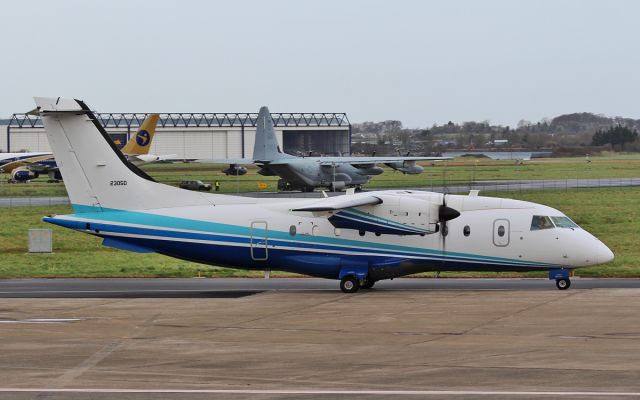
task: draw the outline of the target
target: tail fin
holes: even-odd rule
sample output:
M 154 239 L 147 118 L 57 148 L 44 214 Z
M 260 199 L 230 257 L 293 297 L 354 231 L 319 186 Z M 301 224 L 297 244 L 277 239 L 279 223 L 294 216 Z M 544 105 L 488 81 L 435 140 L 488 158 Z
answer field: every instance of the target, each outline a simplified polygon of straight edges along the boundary
M 266 106 L 264 106 L 259 109 L 254 147 L 253 157 L 254 161 L 272 161 L 277 159 L 293 157 L 282 152 L 279 146 L 270 112 Z
M 141 210 L 182 206 L 221 204 L 239 202 L 235 196 L 207 194 L 188 191 L 154 182 L 150 177 L 133 165 L 127 162 L 124 156 L 113 143 L 104 129 L 84 102 L 78 100 L 61 98 L 35 98 L 46 132 L 52 150 L 63 177 L 70 200 L 76 212 L 100 211 L 104 209 Z
M 159 114 L 149 114 L 145 119 L 135 134 L 120 151 L 126 155 L 144 155 L 148 154 L 150 149 L 159 117 Z

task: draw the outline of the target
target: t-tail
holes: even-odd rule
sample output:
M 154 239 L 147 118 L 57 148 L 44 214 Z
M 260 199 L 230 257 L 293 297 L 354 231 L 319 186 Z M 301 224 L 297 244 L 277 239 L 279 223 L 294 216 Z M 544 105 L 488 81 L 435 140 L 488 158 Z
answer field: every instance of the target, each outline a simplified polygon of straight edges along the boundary
M 141 170 L 127 161 L 125 157 L 113 142 L 88 106 L 83 101 L 65 98 L 42 98 L 36 97 L 35 101 L 42 119 L 49 142 L 62 175 L 72 205 L 76 213 L 115 210 L 144 210 L 184 206 L 210 205 L 236 203 L 241 200 L 234 196 L 208 194 L 189 191 L 158 183 Z
M 145 119 L 134 136 L 131 138 L 121 150 L 125 155 L 145 155 L 149 153 L 159 117 L 159 114 L 149 114 Z
M 253 155 L 253 160 L 256 162 L 269 163 L 269 162 L 284 158 L 295 158 L 293 156 L 283 153 L 278 144 L 273 122 L 268 107 L 264 106 L 259 109 Z

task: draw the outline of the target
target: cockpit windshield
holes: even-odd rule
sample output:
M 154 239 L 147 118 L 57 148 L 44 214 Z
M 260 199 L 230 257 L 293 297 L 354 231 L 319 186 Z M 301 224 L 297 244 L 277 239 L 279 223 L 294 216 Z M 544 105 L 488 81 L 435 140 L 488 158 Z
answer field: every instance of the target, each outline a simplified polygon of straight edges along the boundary
M 574 223 L 571 219 L 565 216 L 560 216 L 562 217 L 551 217 L 551 218 L 557 228 L 578 228 L 578 225 Z
M 531 229 L 532 231 L 536 230 L 551 229 L 555 227 L 551 220 L 548 216 L 533 216 L 531 225 Z
M 550 217 L 546 216 L 533 216 L 531 226 L 531 231 L 538 230 L 551 229 L 556 227 L 559 228 L 578 228 L 578 225 L 574 223 L 571 219 L 565 216 L 554 216 Z

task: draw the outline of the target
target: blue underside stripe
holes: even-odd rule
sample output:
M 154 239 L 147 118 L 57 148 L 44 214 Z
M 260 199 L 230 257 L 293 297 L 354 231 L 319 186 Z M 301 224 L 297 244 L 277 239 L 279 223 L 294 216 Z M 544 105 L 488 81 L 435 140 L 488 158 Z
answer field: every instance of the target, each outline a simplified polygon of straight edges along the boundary
M 106 221 L 99 227 L 92 223 L 92 229 L 96 228 L 107 231 L 124 234 L 133 234 L 155 236 L 170 238 L 178 238 L 235 243 L 240 245 L 249 243 L 250 228 L 211 222 L 194 220 L 141 212 L 106 209 L 102 212 L 96 212 L 97 207 L 73 205 L 78 214 L 71 214 L 74 218 Z M 359 241 L 318 236 L 296 236 L 295 242 L 288 233 L 270 230 L 268 234 L 270 243 L 280 246 L 297 247 L 302 251 L 306 249 L 321 249 L 346 252 L 387 254 L 392 253 L 396 256 L 410 257 L 425 257 L 456 262 L 472 262 L 488 264 L 521 266 L 526 267 L 557 267 L 557 265 L 505 258 L 484 256 L 466 253 L 448 252 L 444 254 L 440 250 L 435 250 Z M 152 226 L 161 229 L 121 226 L 107 222 L 123 223 Z M 182 232 L 166 229 L 200 230 L 208 233 Z M 60 219 L 51 222 L 65 225 Z M 240 235 L 245 237 L 236 237 L 227 235 Z M 79 226 L 74 229 L 85 229 Z M 355 248 L 344 247 L 353 245 Z

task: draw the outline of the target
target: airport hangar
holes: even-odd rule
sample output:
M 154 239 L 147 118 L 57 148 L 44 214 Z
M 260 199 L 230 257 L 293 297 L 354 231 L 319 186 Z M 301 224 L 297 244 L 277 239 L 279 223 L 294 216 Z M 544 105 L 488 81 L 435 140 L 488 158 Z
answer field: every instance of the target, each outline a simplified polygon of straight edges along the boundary
M 161 113 L 150 152 L 153 154 L 174 155 L 178 158 L 193 159 L 251 158 L 255 139 L 257 113 Z M 284 152 L 295 155 L 307 154 L 312 151 L 316 155 L 347 155 L 351 153 L 351 125 L 345 113 L 271 113 L 279 143 Z M 24 114 L 13 114 L 5 131 L 0 129 L 0 147 L 5 147 L 6 152 L 32 151 L 50 151 L 49 144 L 40 117 Z M 96 117 L 117 144 L 121 146 L 134 134 L 148 113 L 95 113 Z

